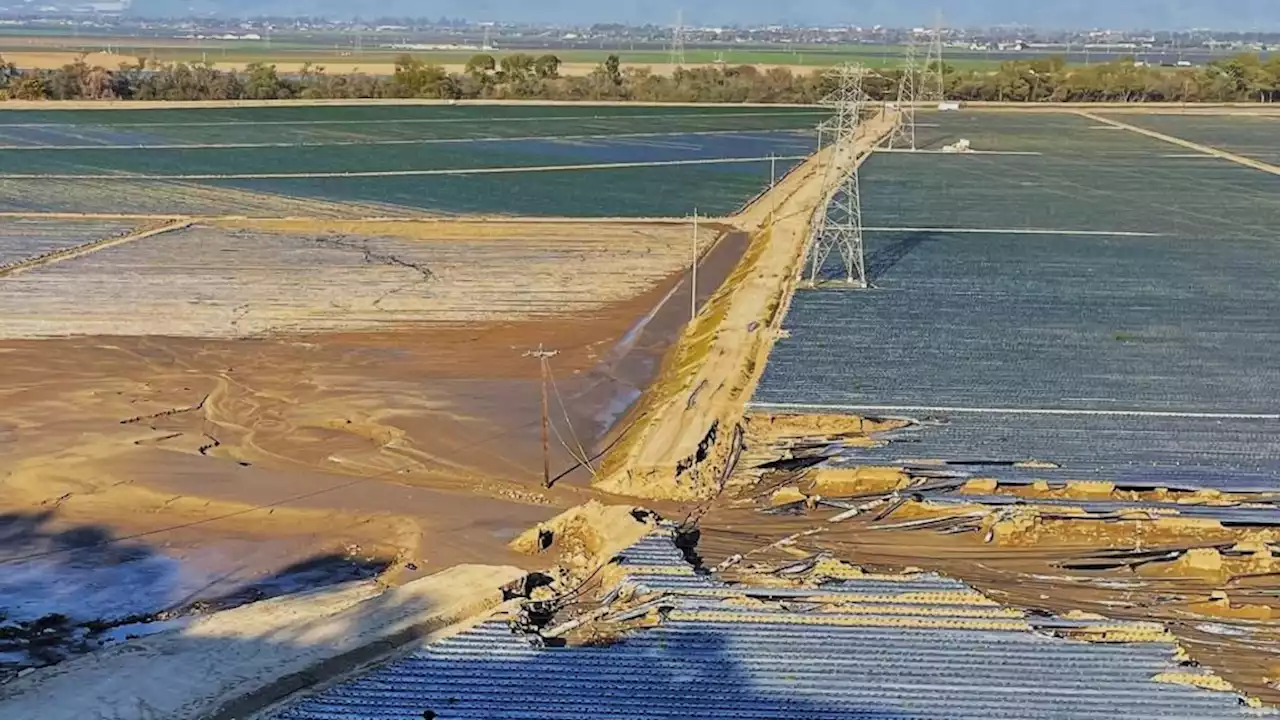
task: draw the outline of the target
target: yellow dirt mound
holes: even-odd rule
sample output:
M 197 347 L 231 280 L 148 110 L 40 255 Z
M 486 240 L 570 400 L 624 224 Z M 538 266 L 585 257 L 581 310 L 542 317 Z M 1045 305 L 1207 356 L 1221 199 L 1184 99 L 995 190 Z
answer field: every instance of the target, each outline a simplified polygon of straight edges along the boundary
M 889 492 L 906 487 L 911 482 L 909 477 L 902 469 L 889 467 L 859 467 L 845 468 L 819 469 L 811 474 L 802 490 L 811 495 L 819 495 L 827 497 L 844 497 Z
M 553 551 L 559 554 L 559 563 L 574 569 L 593 568 L 606 562 L 620 551 L 636 543 L 655 528 L 655 521 L 652 515 L 631 506 L 606 506 L 594 500 L 573 508 L 524 532 L 509 544 L 514 550 L 531 555 Z
M 753 436 L 766 437 L 854 436 L 896 429 L 905 426 L 905 421 L 871 419 L 849 415 L 807 414 L 779 415 L 758 413 L 748 416 L 749 431 Z

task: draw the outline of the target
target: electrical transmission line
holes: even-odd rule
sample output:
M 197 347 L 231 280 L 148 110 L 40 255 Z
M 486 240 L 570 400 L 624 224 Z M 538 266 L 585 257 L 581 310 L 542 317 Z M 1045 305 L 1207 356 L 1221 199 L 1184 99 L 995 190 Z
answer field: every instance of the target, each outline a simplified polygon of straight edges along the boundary
M 855 160 L 856 146 L 862 111 L 867 99 L 862 87 L 865 70 L 859 64 L 843 64 L 831 70 L 827 75 L 836 86 L 820 103 L 833 110 L 834 115 L 819 126 L 819 142 L 830 149 L 823 182 L 823 204 L 816 210 L 807 252 L 807 285 L 817 287 L 823 269 L 833 250 L 839 252 L 847 284 L 862 288 L 868 287 L 865 262 L 858 171 Z
M 919 78 L 916 47 L 913 35 L 908 41 L 905 51 L 904 62 L 899 79 L 896 104 L 898 116 L 887 143 L 888 149 L 908 149 L 913 151 L 917 149 L 916 129 L 916 116 L 917 82 Z
M 944 72 L 942 38 L 942 17 L 939 13 L 931 33 L 930 43 L 919 87 L 917 91 L 920 99 L 933 102 L 943 102 L 945 97 Z
M 670 56 L 670 64 L 677 66 L 683 66 L 686 62 L 684 35 L 683 11 L 682 9 L 677 12 L 676 24 L 674 28 Z

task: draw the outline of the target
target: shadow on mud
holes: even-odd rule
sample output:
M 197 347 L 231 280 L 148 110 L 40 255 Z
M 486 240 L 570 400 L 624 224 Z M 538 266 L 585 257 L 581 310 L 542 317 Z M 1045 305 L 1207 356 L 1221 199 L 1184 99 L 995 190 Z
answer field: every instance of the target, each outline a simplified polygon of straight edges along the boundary
M 194 616 L 301 591 L 375 577 L 388 568 L 390 560 L 322 553 L 256 579 L 228 583 L 228 577 L 208 572 L 147 543 L 144 537 L 118 537 L 106 528 L 94 525 L 66 526 L 50 511 L 0 513 L 0 683 L 29 668 L 57 663 L 78 654 L 178 626 Z

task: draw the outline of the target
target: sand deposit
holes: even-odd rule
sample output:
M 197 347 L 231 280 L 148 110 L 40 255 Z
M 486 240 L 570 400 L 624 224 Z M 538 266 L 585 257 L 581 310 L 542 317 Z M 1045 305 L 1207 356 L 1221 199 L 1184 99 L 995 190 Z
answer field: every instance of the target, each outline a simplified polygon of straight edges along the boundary
M 398 223 L 369 223 L 352 235 L 345 224 L 295 223 L 311 232 L 289 230 L 290 224 L 255 225 L 244 221 L 191 227 L 180 220 L 162 232 L 119 240 L 11 276 L 0 287 L 0 304 L 11 309 L 0 322 L 0 338 L 78 335 L 237 337 L 277 333 L 383 329 L 423 322 L 469 323 L 587 315 L 641 294 L 687 266 L 690 257 L 691 229 L 680 225 L 501 224 L 497 225 L 434 223 L 423 227 Z M 704 252 L 715 244 L 718 228 L 704 223 L 699 241 Z M 96 298 L 89 306 L 79 299 Z
M 822 192 L 821 178 L 828 160 L 850 164 L 859 163 L 891 128 L 893 118 L 881 116 L 863 126 L 857 147 L 835 155 L 830 149 L 806 162 L 731 222 L 754 233 L 752 245 L 710 305 L 686 330 L 679 345 L 668 355 L 664 375 L 642 400 L 638 424 L 606 461 L 602 489 L 648 498 L 698 499 L 715 494 L 741 431 L 739 426 L 782 320 L 808 236 L 810 218 Z
M 463 562 L 500 562 L 544 569 L 554 558 L 521 554 L 506 547 L 521 532 L 590 497 L 590 470 L 572 457 L 585 451 L 593 465 L 609 441 L 609 431 L 649 379 L 688 313 L 688 225 L 554 222 L 326 224 L 314 220 L 210 224 L 95 246 L 0 278 L 9 323 L 36 323 L 10 335 L 61 335 L 0 341 L 0 425 L 4 472 L 0 476 L 0 535 L 8 539 L 1 560 L 14 583 L 0 583 L 0 604 L 33 620 L 55 612 L 81 622 L 150 620 L 162 613 L 218 608 L 349 579 L 376 577 L 393 586 Z M 542 489 L 538 365 L 524 355 L 541 344 L 559 350 L 552 362 L 555 489 Z M 745 243 L 709 222 L 701 239 L 703 299 L 719 284 Z M 39 606 L 28 603 L 39 587 L 73 589 L 74 593 L 45 593 Z M 34 661 L 57 661 L 73 648 Z

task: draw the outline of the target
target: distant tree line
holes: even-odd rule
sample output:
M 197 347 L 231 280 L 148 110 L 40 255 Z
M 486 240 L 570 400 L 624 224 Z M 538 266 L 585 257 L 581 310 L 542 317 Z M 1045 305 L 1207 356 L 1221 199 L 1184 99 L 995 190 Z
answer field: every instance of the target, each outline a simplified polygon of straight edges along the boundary
M 759 69 L 750 65 L 679 68 L 669 75 L 656 74 L 645 68 L 622 66 L 619 56 L 612 56 L 586 75 L 566 76 L 560 73 L 561 61 L 554 55 L 513 54 L 499 58 L 479 53 L 459 73 L 406 56 L 397 59 L 393 76 L 327 73 L 322 67 L 305 66 L 298 74 L 281 75 L 273 64 L 253 63 L 241 71 L 220 70 L 207 63 L 157 63 L 144 59 L 112 69 L 88 65 L 82 58 L 56 70 L 22 70 L 0 59 L 0 99 L 43 100 L 200 100 L 372 98 L 620 100 L 659 102 L 723 102 L 812 103 L 831 89 L 821 70 L 797 74 L 786 68 Z M 942 69 L 948 99 L 1023 102 L 1274 102 L 1280 99 L 1280 56 L 1265 61 L 1257 54 L 1243 54 L 1195 68 L 1149 67 L 1129 59 L 1089 66 L 1068 66 L 1061 57 L 1004 62 L 996 71 L 961 71 L 947 65 Z M 894 100 L 901 71 L 889 70 L 868 75 L 864 87 L 873 100 Z

